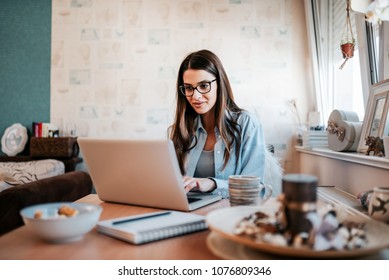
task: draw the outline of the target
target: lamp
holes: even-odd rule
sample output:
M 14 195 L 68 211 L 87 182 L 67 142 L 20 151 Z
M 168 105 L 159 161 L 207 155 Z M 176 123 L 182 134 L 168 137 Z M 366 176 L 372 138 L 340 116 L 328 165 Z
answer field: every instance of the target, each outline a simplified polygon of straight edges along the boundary
M 361 13 L 365 14 L 366 20 L 371 23 L 374 24 L 379 24 L 383 21 L 389 21 L 389 0 L 350 0 L 351 2 L 351 9 L 352 11 Z

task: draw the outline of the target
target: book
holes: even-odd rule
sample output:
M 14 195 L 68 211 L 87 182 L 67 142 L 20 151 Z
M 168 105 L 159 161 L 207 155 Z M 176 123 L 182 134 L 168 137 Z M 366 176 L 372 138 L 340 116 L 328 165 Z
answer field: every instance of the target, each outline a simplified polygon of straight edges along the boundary
M 316 130 L 309 130 L 304 132 L 302 142 L 303 140 L 303 147 L 307 148 L 324 147 L 328 147 L 328 138 L 327 131 L 321 130 L 322 131 Z
M 99 232 L 124 241 L 135 244 L 141 244 L 177 236 L 204 230 L 208 228 L 204 216 L 190 213 L 175 211 L 162 211 L 145 214 L 123 217 L 101 221 L 97 223 L 97 231 Z

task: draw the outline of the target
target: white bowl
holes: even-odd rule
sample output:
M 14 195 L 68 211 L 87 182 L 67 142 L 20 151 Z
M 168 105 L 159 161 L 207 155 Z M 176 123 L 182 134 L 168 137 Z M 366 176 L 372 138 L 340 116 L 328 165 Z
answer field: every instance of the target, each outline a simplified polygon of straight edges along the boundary
M 50 203 L 33 205 L 22 209 L 20 213 L 26 226 L 36 234 L 45 240 L 54 243 L 62 243 L 76 241 L 82 239 L 85 234 L 94 228 L 98 221 L 102 210 L 100 206 L 91 204 L 83 203 L 60 202 L 58 203 Z M 61 217 L 56 214 L 59 208 L 65 205 L 78 210 L 78 214 L 72 217 Z M 42 218 L 35 218 L 34 216 L 37 211 L 42 211 Z

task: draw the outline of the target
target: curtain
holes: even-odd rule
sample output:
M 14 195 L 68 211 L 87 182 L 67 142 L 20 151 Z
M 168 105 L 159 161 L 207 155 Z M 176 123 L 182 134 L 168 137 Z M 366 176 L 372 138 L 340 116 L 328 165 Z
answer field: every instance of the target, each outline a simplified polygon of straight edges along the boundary
M 332 39 L 330 26 L 331 12 L 330 5 L 332 5 L 332 0 L 327 1 L 315 0 L 305 0 L 305 9 L 308 37 L 308 42 L 310 46 L 312 63 L 314 76 L 314 80 L 317 110 L 321 113 L 321 122 L 326 125 L 330 112 L 329 108 L 333 108 L 332 79 L 331 69 L 329 61 L 331 53 Z

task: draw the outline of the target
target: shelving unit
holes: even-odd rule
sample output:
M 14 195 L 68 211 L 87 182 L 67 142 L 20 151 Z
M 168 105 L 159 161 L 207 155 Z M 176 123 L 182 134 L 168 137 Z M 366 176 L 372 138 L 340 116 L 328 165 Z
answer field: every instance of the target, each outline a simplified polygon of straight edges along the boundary
M 299 157 L 300 172 L 317 176 L 320 185 L 325 186 L 333 186 L 352 195 L 356 196 L 360 193 L 374 188 L 374 186 L 389 186 L 389 159 L 375 156 L 369 156 L 354 152 L 339 152 L 333 151 L 327 148 L 316 148 L 308 149 L 300 147 L 296 147 Z

